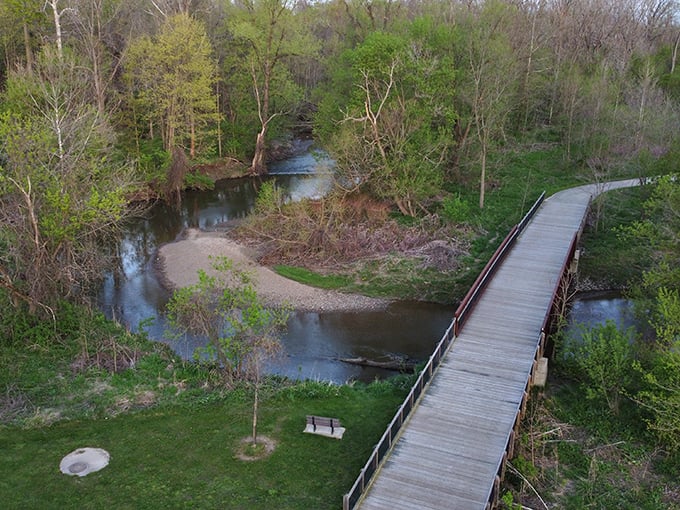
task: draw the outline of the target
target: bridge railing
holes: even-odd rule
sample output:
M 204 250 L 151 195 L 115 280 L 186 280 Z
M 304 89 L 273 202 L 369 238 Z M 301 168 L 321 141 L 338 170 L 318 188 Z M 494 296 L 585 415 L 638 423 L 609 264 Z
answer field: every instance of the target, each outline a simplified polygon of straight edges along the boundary
M 425 366 L 419 373 L 418 378 L 375 447 L 370 456 L 350 490 L 343 497 L 343 510 L 349 510 L 353 509 L 381 464 L 382 460 L 389 452 L 399 432 L 434 373 L 449 346 L 453 339 L 453 322 L 447 329 Z
M 496 251 L 459 306 L 452 321 L 419 375 L 415 383 L 384 432 L 351 488 L 343 497 L 343 510 L 352 510 L 368 486 L 372 478 L 378 470 L 382 461 L 390 451 L 393 443 L 397 438 L 398 434 L 445 354 L 448 348 L 458 334 L 467 314 L 472 308 L 489 280 L 504 257 L 509 251 L 517 236 L 521 233 L 545 198 L 544 191 L 518 225 L 514 226 Z
M 500 488 L 499 484 L 502 479 L 506 461 L 513 456 L 514 445 L 525 409 L 530 390 L 533 384 L 533 380 L 537 364 L 539 360 L 543 355 L 543 350 L 549 328 L 553 310 L 553 306 L 563 283 L 563 276 L 569 271 L 569 266 L 574 258 L 578 246 L 579 240 L 585 224 L 585 215 L 578 230 L 573 236 L 569 249 L 562 264 L 560 275 L 555 284 L 552 294 L 550 303 L 543 320 L 540 332 L 537 338 L 534 354 L 534 364 L 527 377 L 525 388 L 524 397 L 518 406 L 516 414 L 515 424 L 509 433 L 506 443 L 505 455 L 500 460 L 499 465 L 497 470 L 496 481 L 490 491 L 488 500 L 492 507 L 496 501 L 500 496 L 499 492 Z
M 519 223 L 513 227 L 487 263 L 461 302 L 454 315 L 454 335 L 457 336 L 469 313 L 476 303 L 483 292 L 488 282 L 493 276 L 508 252 L 509 252 L 518 236 L 524 229 L 540 206 L 545 198 L 545 191 L 544 191 Z

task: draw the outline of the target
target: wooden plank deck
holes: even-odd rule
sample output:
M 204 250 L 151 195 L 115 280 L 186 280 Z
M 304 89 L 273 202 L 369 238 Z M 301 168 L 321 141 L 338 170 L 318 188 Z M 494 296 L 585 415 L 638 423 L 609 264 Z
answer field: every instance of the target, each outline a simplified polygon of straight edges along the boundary
M 605 187 L 585 186 L 560 192 L 545 200 L 508 254 L 467 319 L 461 332 L 452 344 L 418 405 L 412 412 L 391 452 L 358 505 L 361 510 L 430 509 L 480 510 L 485 509 L 524 395 L 544 319 L 551 306 L 552 296 L 575 234 L 579 229 L 586 214 L 591 196 L 610 189 L 638 185 L 636 180 L 609 183 Z

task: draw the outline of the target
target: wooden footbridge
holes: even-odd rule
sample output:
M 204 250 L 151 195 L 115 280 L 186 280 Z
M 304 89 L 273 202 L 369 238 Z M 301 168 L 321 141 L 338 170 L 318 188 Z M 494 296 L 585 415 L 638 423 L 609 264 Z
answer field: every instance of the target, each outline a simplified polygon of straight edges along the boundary
M 507 459 L 512 457 L 515 439 L 537 368 L 542 361 L 546 327 L 556 295 L 575 255 L 578 241 L 592 197 L 600 192 L 640 184 L 636 179 L 599 185 L 589 185 L 560 192 L 544 200 L 542 195 L 521 222 L 513 228 L 487 265 L 458 309 L 451 324 L 350 490 L 344 497 L 343 509 L 380 510 L 404 509 L 423 510 L 484 510 L 496 506 Z

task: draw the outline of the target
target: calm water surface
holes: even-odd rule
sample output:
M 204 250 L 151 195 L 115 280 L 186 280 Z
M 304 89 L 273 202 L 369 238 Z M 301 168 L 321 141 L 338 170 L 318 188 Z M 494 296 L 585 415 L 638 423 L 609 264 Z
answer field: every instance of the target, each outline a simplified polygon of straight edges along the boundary
M 306 313 L 294 313 L 289 320 L 287 333 L 282 339 L 286 353 L 285 359 L 271 370 L 275 372 L 298 378 L 308 378 L 341 382 L 353 379 L 366 381 L 395 374 L 390 371 L 347 364 L 337 359 L 360 357 L 383 361 L 393 356 L 418 361 L 427 359 L 450 323 L 454 308 L 420 303 L 399 302 L 382 311 Z M 144 329 L 152 339 L 169 343 L 183 358 L 190 358 L 195 348 L 204 345 L 205 339 L 187 338 L 177 341 L 165 338 L 164 308 L 170 296 L 158 279 L 154 264 L 157 248 L 164 243 L 175 241 L 185 228 L 199 228 L 205 230 L 222 230 L 228 228 L 229 222 L 245 217 L 253 208 L 258 186 L 256 180 L 244 179 L 218 182 L 214 190 L 206 192 L 186 192 L 179 209 L 161 204 L 153 207 L 146 216 L 130 222 L 119 247 L 124 273 L 118 277 L 108 276 L 99 294 L 99 306 L 109 317 L 113 317 L 133 330 Z M 277 182 L 286 192 L 291 200 L 321 196 L 329 190 L 332 182 L 331 165 L 327 157 L 307 151 L 301 155 L 271 166 L 270 170 Z
M 633 303 L 631 300 L 621 297 L 619 293 L 613 292 L 599 292 L 597 293 L 587 293 L 577 297 L 574 301 L 569 316 L 568 329 L 573 330 L 584 326 L 588 328 L 599 325 L 604 325 L 607 320 L 614 321 L 620 329 L 626 329 L 630 327 L 639 327 L 634 315 Z

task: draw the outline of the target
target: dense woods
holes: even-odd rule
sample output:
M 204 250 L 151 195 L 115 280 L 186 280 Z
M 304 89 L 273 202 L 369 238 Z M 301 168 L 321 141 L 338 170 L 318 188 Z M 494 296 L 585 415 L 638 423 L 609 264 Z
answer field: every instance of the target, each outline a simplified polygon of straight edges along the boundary
M 597 182 L 616 174 L 644 175 L 676 148 L 680 90 L 678 5 L 673 0 L 513 1 L 334 1 L 252 0 L 233 2 L 213 0 L 7 0 L 0 4 L 0 62 L 3 220 L 2 285 L 13 298 L 38 309 L 82 289 L 100 273 L 91 255 L 96 242 L 112 233 L 128 212 L 124 199 L 134 189 L 165 197 L 178 193 L 190 168 L 202 163 L 241 160 L 253 175 L 266 174 L 270 142 L 312 134 L 338 163 L 338 182 L 344 195 L 362 193 L 410 217 L 436 212 L 447 195 L 476 185 L 481 209 L 504 152 L 520 146 L 555 144 L 562 148 L 566 169 L 584 170 Z

